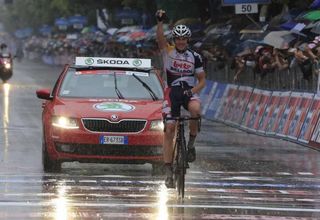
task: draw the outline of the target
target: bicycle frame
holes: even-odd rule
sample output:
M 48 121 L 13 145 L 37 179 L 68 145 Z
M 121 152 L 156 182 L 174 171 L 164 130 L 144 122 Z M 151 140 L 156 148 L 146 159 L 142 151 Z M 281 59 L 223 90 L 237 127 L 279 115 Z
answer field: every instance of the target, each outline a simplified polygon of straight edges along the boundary
M 184 133 L 184 129 L 185 121 L 188 120 L 199 120 L 198 129 L 200 132 L 201 121 L 201 117 L 191 118 L 193 117 L 177 117 L 175 118 L 167 119 L 177 121 L 176 128 L 176 132 L 174 146 L 172 162 L 173 168 L 174 180 L 178 194 L 182 199 L 184 198 L 185 188 L 185 179 L 186 169 L 189 168 L 187 158 L 187 149 L 185 137 Z
M 178 120 L 176 131 L 176 137 L 174 147 L 173 167 L 174 179 L 178 193 L 178 195 L 182 198 L 184 198 L 185 184 L 185 176 L 187 167 L 188 167 L 186 155 L 187 153 L 186 143 L 184 133 L 184 120 Z

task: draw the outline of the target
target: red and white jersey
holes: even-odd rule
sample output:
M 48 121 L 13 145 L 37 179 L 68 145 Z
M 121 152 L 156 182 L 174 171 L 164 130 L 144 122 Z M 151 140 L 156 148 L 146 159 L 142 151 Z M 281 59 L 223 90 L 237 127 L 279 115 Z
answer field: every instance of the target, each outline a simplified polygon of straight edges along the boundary
M 174 46 L 167 46 L 162 52 L 164 68 L 165 74 L 166 72 L 167 82 L 169 87 L 174 86 L 180 85 L 180 82 L 186 82 L 189 86 L 194 87 L 196 80 L 195 75 L 204 71 L 203 65 L 203 61 L 200 55 L 194 51 L 187 49 L 184 53 L 180 53 L 176 50 Z

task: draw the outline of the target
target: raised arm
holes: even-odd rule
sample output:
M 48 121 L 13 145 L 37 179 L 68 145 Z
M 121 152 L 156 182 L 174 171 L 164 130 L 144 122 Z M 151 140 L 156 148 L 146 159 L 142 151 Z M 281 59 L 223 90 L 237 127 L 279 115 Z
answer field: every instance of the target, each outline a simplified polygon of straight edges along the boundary
M 165 17 L 165 11 L 164 11 L 160 9 L 156 13 L 157 23 L 157 27 L 156 34 L 158 46 L 160 50 L 164 49 L 166 47 L 167 43 L 166 39 L 164 35 L 163 25 L 163 21 Z

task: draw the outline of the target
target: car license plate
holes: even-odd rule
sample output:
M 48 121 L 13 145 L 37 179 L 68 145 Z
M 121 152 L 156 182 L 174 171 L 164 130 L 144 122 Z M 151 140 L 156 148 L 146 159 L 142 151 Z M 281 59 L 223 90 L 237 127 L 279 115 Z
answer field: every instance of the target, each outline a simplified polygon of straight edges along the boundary
M 99 143 L 102 144 L 120 144 L 125 145 L 123 144 L 128 144 L 128 137 L 126 136 L 100 136 L 100 138 Z

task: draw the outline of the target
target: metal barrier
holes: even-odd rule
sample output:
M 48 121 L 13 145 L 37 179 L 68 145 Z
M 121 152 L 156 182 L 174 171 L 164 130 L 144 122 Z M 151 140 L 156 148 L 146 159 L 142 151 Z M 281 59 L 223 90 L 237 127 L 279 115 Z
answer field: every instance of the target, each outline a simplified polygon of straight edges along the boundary
M 302 91 L 316 93 L 317 89 L 317 67 L 315 64 L 313 67 L 311 79 L 307 80 L 303 78 L 303 74 L 298 66 L 286 70 L 280 71 L 275 71 L 267 73 L 264 77 L 257 73 L 250 67 L 246 67 L 245 71 L 240 75 L 238 81 L 234 82 L 233 78 L 235 74 L 234 70 L 230 68 L 230 64 L 224 65 L 226 66 L 222 68 L 218 68 L 218 63 L 211 61 L 209 61 L 206 66 L 207 79 L 214 81 L 225 83 L 230 83 L 249 86 L 256 88 L 270 90 L 281 90 Z

